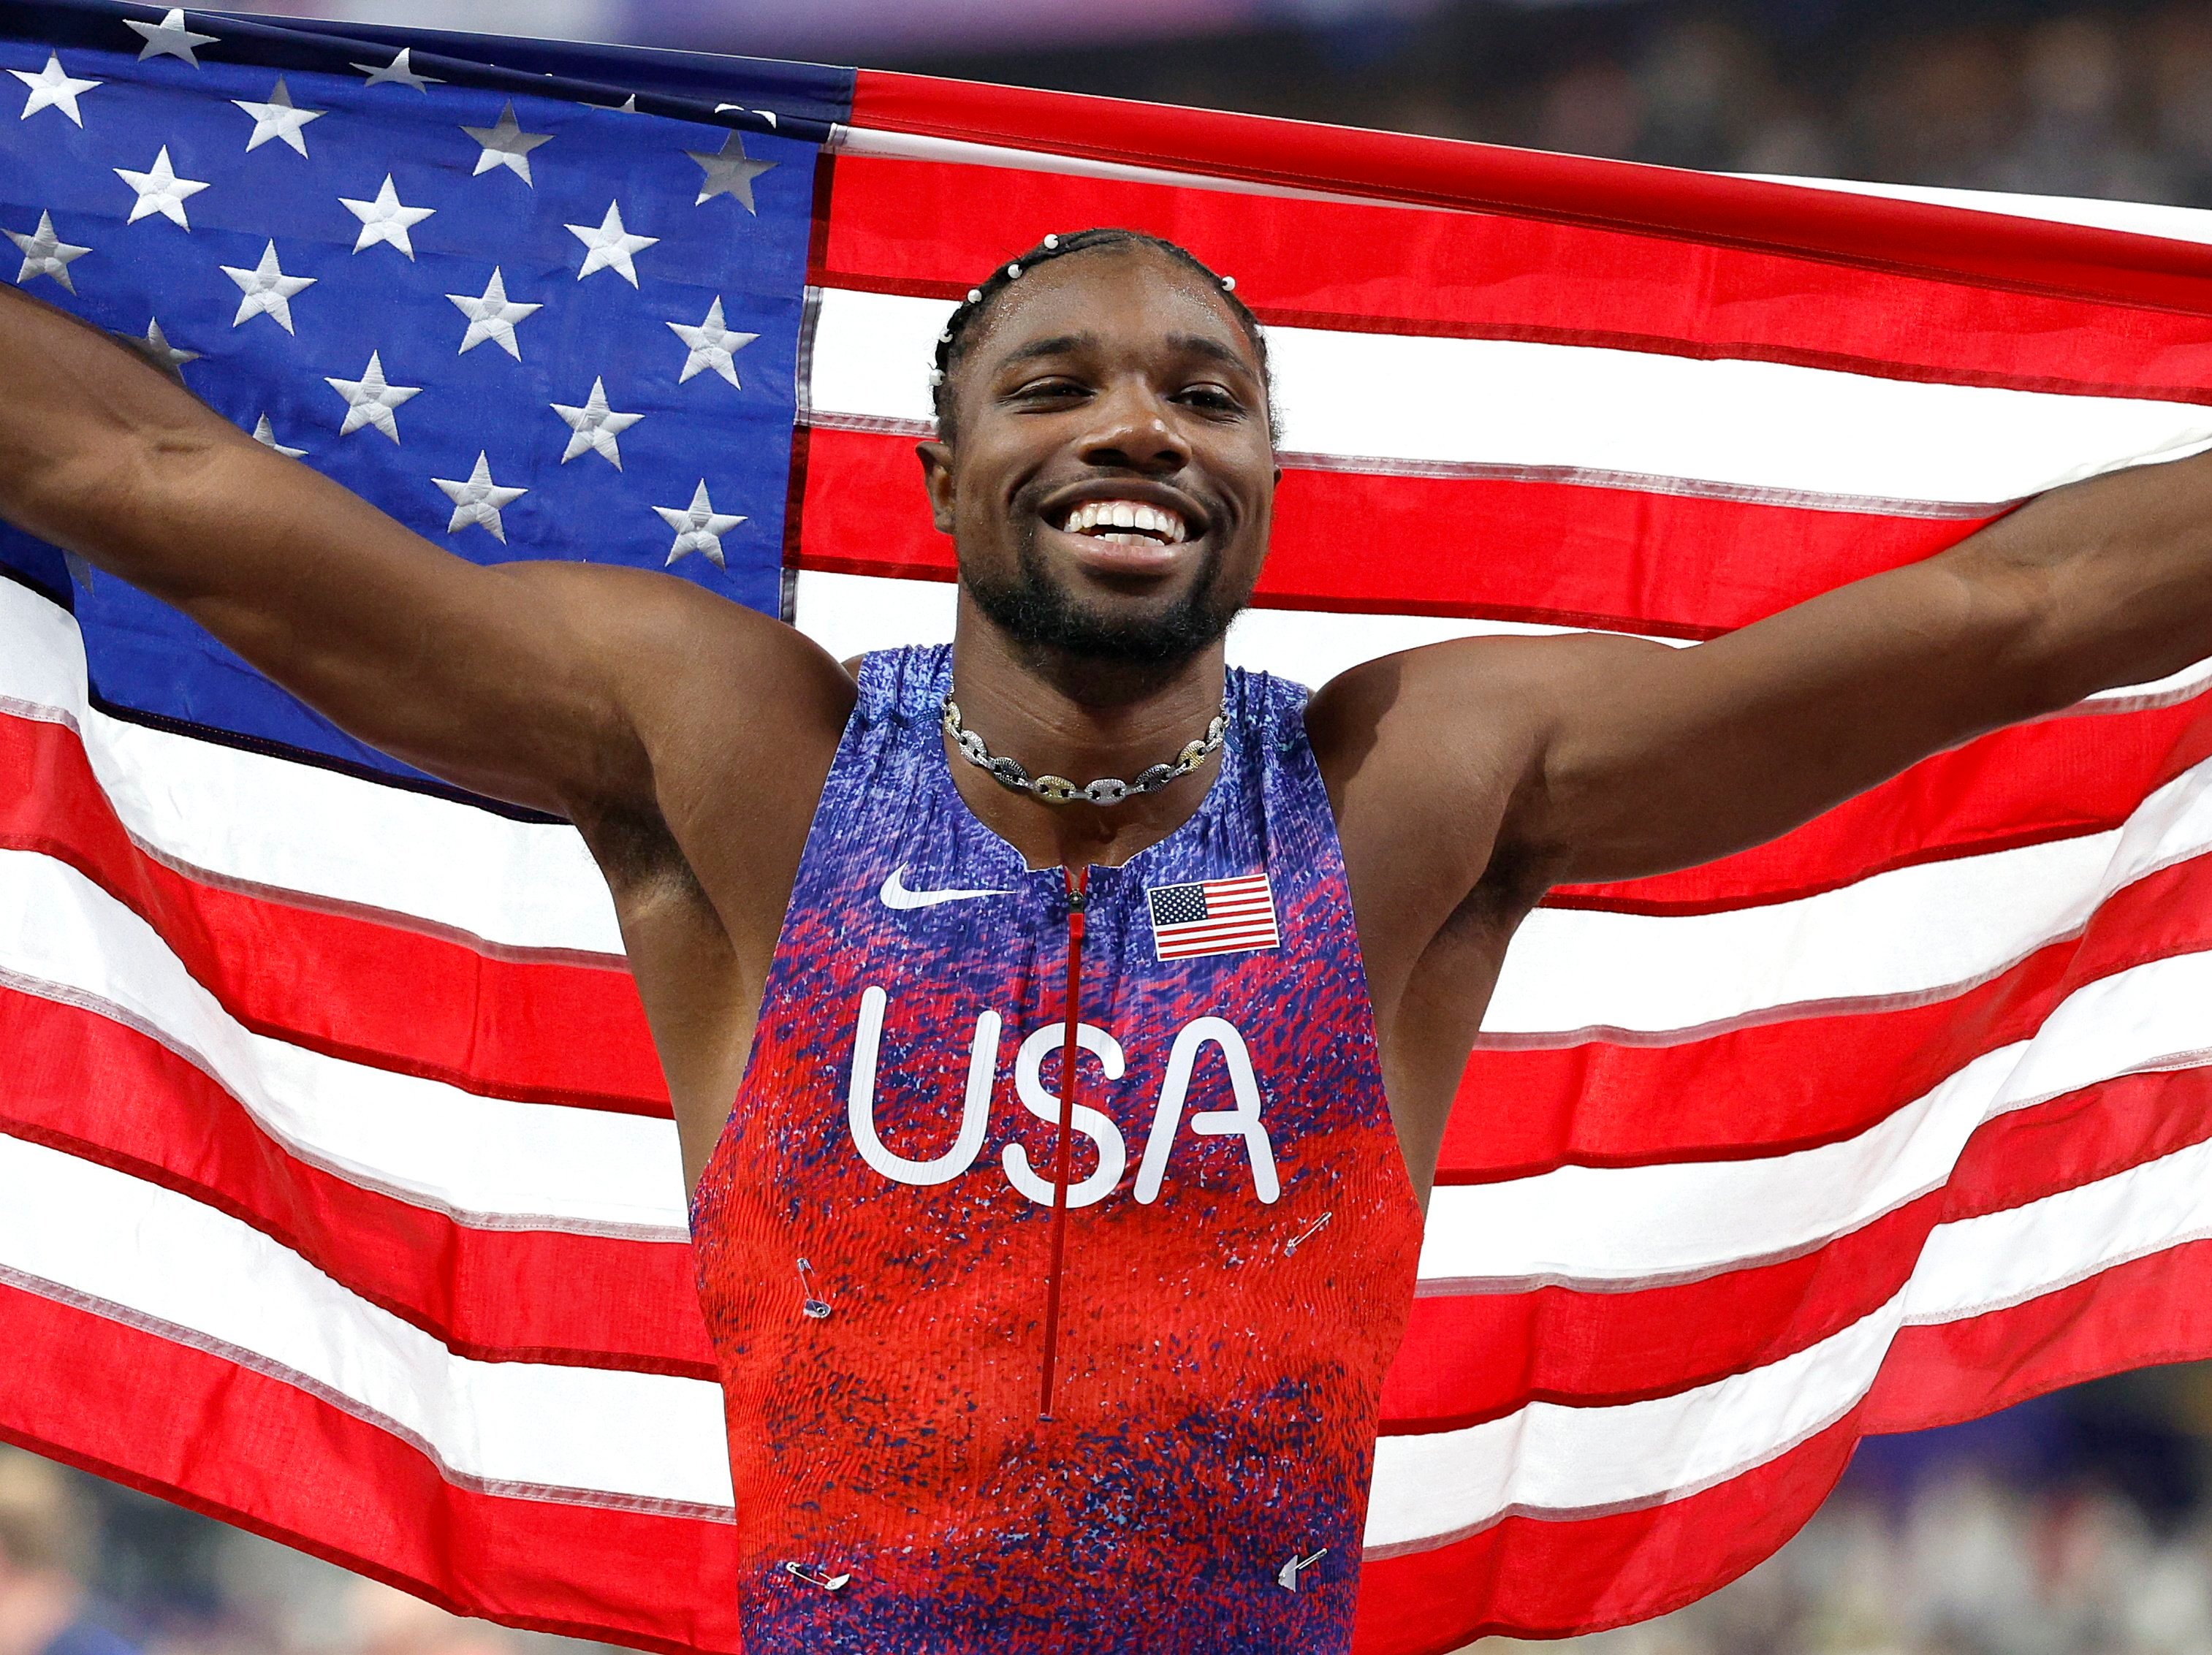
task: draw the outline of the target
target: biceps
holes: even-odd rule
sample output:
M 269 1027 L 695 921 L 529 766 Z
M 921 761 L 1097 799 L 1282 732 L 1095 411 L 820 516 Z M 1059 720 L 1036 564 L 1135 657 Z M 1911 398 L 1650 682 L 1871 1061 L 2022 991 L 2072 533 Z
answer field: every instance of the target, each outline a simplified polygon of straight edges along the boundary
M 537 808 L 558 810 L 589 776 L 619 724 L 604 674 L 568 596 L 520 568 L 483 568 L 437 548 L 336 485 L 309 474 L 278 477 L 257 501 L 240 477 L 207 531 L 229 543 L 204 569 L 185 573 L 168 597 L 259 670 L 362 741 L 457 785 Z

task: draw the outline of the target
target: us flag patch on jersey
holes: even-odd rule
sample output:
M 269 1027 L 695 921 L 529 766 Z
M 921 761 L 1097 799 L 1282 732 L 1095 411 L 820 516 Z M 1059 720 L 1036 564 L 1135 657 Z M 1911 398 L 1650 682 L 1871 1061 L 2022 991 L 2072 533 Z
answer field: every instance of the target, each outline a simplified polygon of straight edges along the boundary
M 1280 941 L 1269 881 L 1264 873 L 1234 878 L 1152 888 L 1146 892 L 1158 960 L 1164 961 L 1279 947 Z

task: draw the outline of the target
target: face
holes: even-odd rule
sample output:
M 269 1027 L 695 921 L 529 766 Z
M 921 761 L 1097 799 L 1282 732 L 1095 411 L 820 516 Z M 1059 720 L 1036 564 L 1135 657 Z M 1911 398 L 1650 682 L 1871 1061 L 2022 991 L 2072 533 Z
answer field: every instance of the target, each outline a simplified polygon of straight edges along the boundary
M 951 442 L 923 444 L 921 452 L 938 527 L 955 537 L 962 583 L 985 615 L 1020 646 L 1093 661 L 1172 666 L 1215 642 L 1249 597 L 1265 553 L 1276 470 L 1262 373 L 1239 322 L 1206 278 L 1146 249 L 1082 252 L 1039 265 L 997 299 L 955 370 Z

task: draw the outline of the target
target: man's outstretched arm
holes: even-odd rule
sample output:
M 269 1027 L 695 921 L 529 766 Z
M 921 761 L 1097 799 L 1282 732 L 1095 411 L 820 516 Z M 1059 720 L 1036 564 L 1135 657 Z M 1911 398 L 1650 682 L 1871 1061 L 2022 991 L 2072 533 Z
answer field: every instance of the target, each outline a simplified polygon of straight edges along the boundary
M 1613 638 L 1478 641 L 1435 646 L 1372 664 L 1331 690 L 1383 727 L 1377 753 L 1407 745 L 1387 736 L 1391 723 L 1426 734 L 1432 762 L 1468 773 L 1479 796 L 1508 799 L 1468 873 L 1506 871 L 1520 888 L 1642 876 L 1700 863 L 1771 839 L 1933 753 L 1999 726 L 2063 708 L 2103 688 L 2155 679 L 2212 654 L 2212 455 L 2107 476 L 2045 494 L 1935 558 L 1844 586 L 1694 649 Z
M 476 791 L 564 814 L 651 802 L 650 724 L 679 664 L 664 658 L 739 633 L 734 661 L 713 664 L 725 680 L 757 655 L 763 690 L 803 640 L 683 583 L 633 572 L 542 563 L 483 568 L 434 547 L 338 485 L 251 440 L 129 351 L 50 307 L 0 288 L 0 517 L 181 609 L 270 677 L 370 744 Z

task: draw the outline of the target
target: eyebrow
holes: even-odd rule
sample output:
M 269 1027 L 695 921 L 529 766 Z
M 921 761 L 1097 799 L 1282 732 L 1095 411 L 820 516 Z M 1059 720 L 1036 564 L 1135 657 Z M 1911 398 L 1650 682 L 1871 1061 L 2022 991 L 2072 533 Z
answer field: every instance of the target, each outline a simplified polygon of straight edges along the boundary
M 1229 366 L 1248 374 L 1255 373 L 1255 366 L 1247 355 L 1210 336 L 1188 334 L 1170 335 L 1169 343 L 1180 350 Z
M 1042 357 L 1067 355 L 1097 343 L 1096 334 L 1083 333 L 1055 336 L 1035 341 L 1010 351 L 1000 364 L 1001 367 Z
M 1069 355 L 1098 344 L 1097 335 L 1087 332 L 1064 334 L 1034 341 L 1009 351 L 999 366 L 1003 368 L 1040 358 Z M 1206 358 L 1251 375 L 1255 370 L 1252 362 L 1243 354 L 1215 338 L 1201 335 L 1177 333 L 1169 335 L 1167 343 L 1180 352 Z

